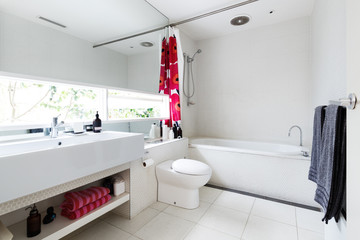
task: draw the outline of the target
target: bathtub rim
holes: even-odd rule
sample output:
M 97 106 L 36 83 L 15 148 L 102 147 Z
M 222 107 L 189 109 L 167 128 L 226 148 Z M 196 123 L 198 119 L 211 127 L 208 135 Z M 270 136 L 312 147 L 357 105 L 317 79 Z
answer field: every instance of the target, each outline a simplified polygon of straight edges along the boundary
M 280 153 L 264 151 L 258 151 L 246 149 L 231 147 L 218 146 L 214 145 L 202 144 L 193 144 L 192 142 L 193 140 L 202 139 L 213 139 L 218 140 L 247 142 L 262 143 L 275 144 L 293 146 L 295 145 L 280 143 L 269 142 L 250 140 L 228 139 L 221 138 L 199 137 L 192 137 L 194 138 L 189 138 L 188 148 L 195 148 L 213 150 L 228 152 L 255 155 L 263 156 L 267 156 L 283 158 L 288 158 L 298 160 L 309 161 L 311 160 L 311 156 L 305 157 L 299 154 L 299 155 L 284 154 Z M 299 146 L 302 150 L 307 150 L 310 155 L 310 151 L 308 148 Z

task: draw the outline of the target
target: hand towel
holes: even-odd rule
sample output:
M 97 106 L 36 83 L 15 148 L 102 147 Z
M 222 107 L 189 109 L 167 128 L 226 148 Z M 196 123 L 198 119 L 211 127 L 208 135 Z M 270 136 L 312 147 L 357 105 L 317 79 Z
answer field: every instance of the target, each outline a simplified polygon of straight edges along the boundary
M 99 199 L 94 202 L 93 202 L 74 211 L 70 211 L 66 208 L 62 209 L 61 214 L 61 215 L 70 219 L 71 220 L 77 219 L 91 211 L 104 204 L 110 200 L 111 198 L 112 197 L 108 194 Z
M 326 213 L 330 195 L 333 169 L 334 151 L 336 131 L 336 123 L 337 113 L 339 106 L 333 105 L 329 105 L 325 110 L 325 117 L 322 135 L 322 138 L 320 150 L 320 156 L 318 164 L 317 175 L 317 187 L 315 195 L 315 201 L 319 203 Z
M 336 222 L 339 220 L 341 211 L 343 204 L 345 192 L 346 184 L 346 107 L 339 107 L 337 114 L 336 125 L 336 133 L 334 151 L 334 156 L 332 176 L 331 189 L 329 201 L 326 213 L 323 220 L 327 223 L 330 219 L 334 217 Z
M 65 196 L 66 200 L 60 205 L 60 208 L 65 209 L 66 209 L 71 212 L 81 208 L 101 198 L 110 193 L 110 189 L 103 187 L 91 187 L 85 190 L 74 192 L 69 192 L 65 194 Z
M 320 155 L 321 142 L 322 130 L 323 125 L 325 116 L 325 106 L 319 106 L 315 108 L 315 110 L 313 128 L 313 137 L 312 146 L 311 163 L 309 171 L 308 179 L 316 183 L 317 183 L 317 176 L 318 166 Z

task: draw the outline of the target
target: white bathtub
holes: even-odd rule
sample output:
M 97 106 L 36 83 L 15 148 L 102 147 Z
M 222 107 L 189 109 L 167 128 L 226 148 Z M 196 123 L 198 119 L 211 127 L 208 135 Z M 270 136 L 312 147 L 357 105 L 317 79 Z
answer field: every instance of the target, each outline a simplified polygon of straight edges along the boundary
M 213 173 L 209 183 L 214 185 L 252 193 L 306 205 L 318 207 L 317 203 L 313 201 L 316 185 L 307 178 L 310 165 L 310 157 L 302 157 L 302 148 L 298 146 L 260 142 L 256 142 L 232 140 L 209 138 L 198 138 L 189 140 L 189 157 L 203 162 L 209 165 L 212 169 Z

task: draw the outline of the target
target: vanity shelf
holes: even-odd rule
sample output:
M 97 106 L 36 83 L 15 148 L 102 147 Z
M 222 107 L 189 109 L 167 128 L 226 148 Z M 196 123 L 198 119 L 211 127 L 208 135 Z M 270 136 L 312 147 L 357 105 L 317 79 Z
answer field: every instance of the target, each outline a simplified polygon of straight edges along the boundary
M 70 220 L 60 215 L 61 211 L 60 207 L 55 207 L 55 212 L 57 215 L 56 219 L 51 223 L 47 225 L 42 224 L 41 229 L 41 233 L 37 236 L 30 238 L 33 240 L 43 239 L 50 240 L 56 240 L 61 238 L 76 230 L 117 207 L 128 201 L 129 201 L 129 194 L 130 193 L 126 192 L 116 197 L 112 197 L 110 201 L 87 214 L 78 219 L 74 220 Z M 14 236 L 14 240 L 31 239 L 26 237 L 26 220 L 21 222 L 13 225 L 8 228 Z M 42 219 L 46 214 L 45 212 L 41 213 Z

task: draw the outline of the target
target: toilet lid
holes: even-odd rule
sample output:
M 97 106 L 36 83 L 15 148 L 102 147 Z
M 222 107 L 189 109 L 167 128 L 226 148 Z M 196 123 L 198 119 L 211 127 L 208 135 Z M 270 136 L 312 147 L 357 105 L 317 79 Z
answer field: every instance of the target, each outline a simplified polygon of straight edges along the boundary
M 211 174 L 211 168 L 207 165 L 201 162 L 195 160 L 187 159 L 181 159 L 174 161 L 172 164 L 172 169 L 177 172 L 180 173 L 192 175 L 204 175 Z

